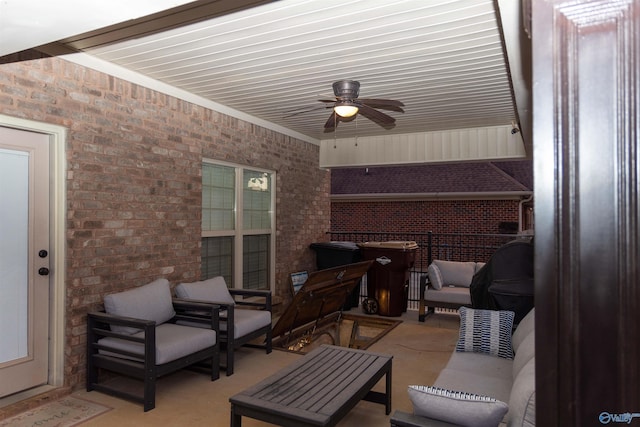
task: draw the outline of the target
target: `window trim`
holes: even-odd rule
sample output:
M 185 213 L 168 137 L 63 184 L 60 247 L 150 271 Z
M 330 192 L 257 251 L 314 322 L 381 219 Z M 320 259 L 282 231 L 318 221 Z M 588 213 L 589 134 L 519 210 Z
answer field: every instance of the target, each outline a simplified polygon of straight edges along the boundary
M 208 231 L 202 230 L 202 223 L 201 226 L 201 243 L 203 238 L 212 237 L 233 237 L 233 283 L 228 285 L 233 288 L 238 289 L 243 289 L 243 237 L 247 235 L 269 235 L 269 288 L 273 293 L 275 290 L 275 277 L 276 225 L 276 182 L 277 176 L 276 171 L 257 167 L 216 160 L 209 158 L 203 158 L 202 164 L 218 165 L 235 168 L 235 205 L 234 209 L 235 223 L 235 230 L 216 230 Z M 243 196 L 244 184 L 243 180 L 244 170 L 248 170 L 266 173 L 270 175 L 272 185 L 271 192 L 271 225 L 270 229 L 256 229 L 244 230 L 243 217 Z

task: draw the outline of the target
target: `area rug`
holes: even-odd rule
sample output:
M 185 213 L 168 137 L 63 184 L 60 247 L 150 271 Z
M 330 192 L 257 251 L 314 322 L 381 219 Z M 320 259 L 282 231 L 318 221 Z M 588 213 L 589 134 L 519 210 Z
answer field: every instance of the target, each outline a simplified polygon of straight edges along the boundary
M 14 416 L 0 422 L 0 427 L 10 426 L 13 427 L 29 427 L 33 426 L 44 427 L 65 427 L 76 426 L 90 419 L 113 409 L 97 403 L 74 397 L 68 396 Z

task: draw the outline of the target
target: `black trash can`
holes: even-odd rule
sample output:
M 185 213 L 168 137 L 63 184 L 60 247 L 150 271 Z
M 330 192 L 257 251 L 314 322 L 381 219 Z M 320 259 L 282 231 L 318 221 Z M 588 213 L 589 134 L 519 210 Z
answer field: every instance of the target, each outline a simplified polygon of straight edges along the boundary
M 318 270 L 322 270 L 349 264 L 356 263 L 362 260 L 361 250 L 354 242 L 342 241 L 332 241 L 328 242 L 322 242 L 312 243 L 309 247 L 316 252 L 316 266 Z M 360 291 L 360 284 L 358 284 L 349 296 L 342 308 L 344 310 L 349 310 L 353 307 L 359 307 Z
M 375 260 L 367 275 L 367 289 L 368 297 L 363 307 L 368 314 L 379 314 L 383 316 L 400 316 L 407 308 L 408 289 L 410 273 L 410 268 L 414 266 L 415 256 L 418 245 L 412 241 L 388 241 L 384 242 L 369 242 L 358 244 L 362 251 L 363 260 Z
M 515 312 L 514 324 L 518 324 L 524 317 L 534 306 L 534 278 L 517 278 L 515 279 L 493 280 L 487 290 L 495 302 L 496 307 L 500 310 L 508 310 Z

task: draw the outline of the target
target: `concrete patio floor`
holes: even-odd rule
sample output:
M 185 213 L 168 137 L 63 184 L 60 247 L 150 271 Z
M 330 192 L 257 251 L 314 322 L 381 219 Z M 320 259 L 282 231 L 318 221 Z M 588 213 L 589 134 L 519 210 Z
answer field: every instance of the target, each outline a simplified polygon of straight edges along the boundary
M 160 379 L 157 384 L 156 409 L 144 413 L 141 405 L 97 392 L 76 391 L 72 395 L 108 406 L 114 409 L 83 423 L 83 427 L 140 426 L 230 426 L 230 410 L 229 397 L 263 379 L 302 356 L 294 353 L 276 350 L 267 356 L 263 350 L 243 347 L 236 355 L 235 374 L 228 378 L 222 370 L 220 380 L 211 382 L 207 374 L 190 371 L 182 371 Z M 407 392 L 407 387 L 414 384 L 431 385 L 447 362 L 457 342 L 459 319 L 456 314 L 434 314 L 423 323 L 417 322 L 417 313 L 411 311 L 402 316 L 402 323 L 370 347 L 369 351 L 393 355 L 392 388 L 392 413 L 396 410 L 413 411 Z M 339 426 L 370 427 L 389 426 L 389 416 L 385 415 L 383 405 L 362 401 L 339 424 Z M 248 418 L 243 418 L 243 427 L 271 425 Z M 374 388 L 380 391 L 384 391 L 384 378 Z

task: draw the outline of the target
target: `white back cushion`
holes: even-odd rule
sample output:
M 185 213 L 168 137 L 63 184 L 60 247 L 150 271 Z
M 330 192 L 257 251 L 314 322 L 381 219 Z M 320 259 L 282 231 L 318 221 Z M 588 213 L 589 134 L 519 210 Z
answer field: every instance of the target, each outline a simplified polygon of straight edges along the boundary
M 517 352 L 519 347 L 526 337 L 534 330 L 535 324 L 535 308 L 533 308 L 527 314 L 520 322 L 516 328 L 513 334 L 512 341 L 514 351 Z
M 234 305 L 235 302 L 228 289 L 225 281 L 222 275 L 202 281 L 190 283 L 181 283 L 176 288 L 176 296 L 180 298 Z
M 162 278 L 146 285 L 126 291 L 105 296 L 104 301 L 105 311 L 110 314 L 146 320 L 153 320 L 158 325 L 168 321 L 176 315 L 172 303 L 172 298 L 169 283 L 167 279 Z M 110 328 L 115 332 L 132 334 L 140 331 L 139 329 L 114 325 Z
M 536 407 L 535 390 L 535 358 L 532 358 L 520 371 L 514 381 L 510 395 L 508 404 L 509 410 L 507 416 L 507 425 L 511 427 L 535 427 L 536 423 L 535 418 Z
M 442 277 L 442 285 L 444 286 L 449 285 L 469 287 L 471 283 L 474 273 L 475 275 L 476 262 L 462 262 L 438 260 L 434 260 L 433 262 L 438 268 Z
M 514 358 L 512 369 L 512 375 L 514 379 L 515 379 L 522 369 L 529 361 L 535 357 L 535 333 L 532 331 L 522 342 L 519 346 Z

